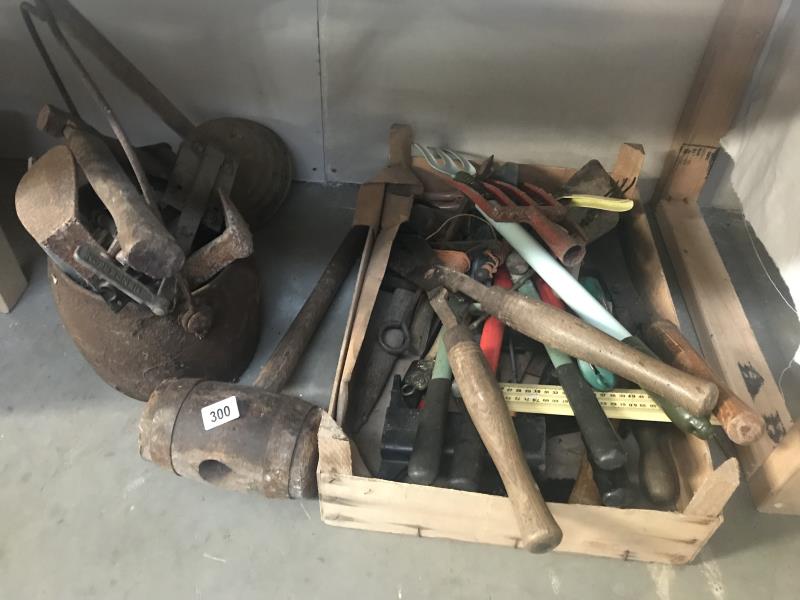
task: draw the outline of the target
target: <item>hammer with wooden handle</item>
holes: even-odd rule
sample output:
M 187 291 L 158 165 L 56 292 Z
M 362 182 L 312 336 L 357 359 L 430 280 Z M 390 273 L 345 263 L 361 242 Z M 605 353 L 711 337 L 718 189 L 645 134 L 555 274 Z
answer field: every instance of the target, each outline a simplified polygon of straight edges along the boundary
M 483 310 L 496 316 L 514 329 L 546 345 L 557 349 L 567 354 L 606 368 L 638 384 L 643 388 L 686 408 L 701 411 L 707 406 L 713 406 L 717 398 L 717 387 L 711 382 L 686 373 L 613 338 L 572 315 L 518 293 L 497 288 L 488 288 L 461 274 L 441 267 L 435 267 L 426 272 L 426 279 L 443 285 L 452 291 L 463 293 L 481 303 Z
M 431 304 L 442 322 L 444 330 L 444 340 L 452 370 L 460 389 L 465 406 L 501 477 L 519 525 L 521 547 L 531 552 L 546 552 L 557 546 L 562 538 L 562 532 L 546 504 L 526 462 L 509 412 L 501 390 L 479 346 L 473 339 L 467 327 L 459 324 L 447 303 L 445 290 L 438 290 L 431 299 Z
M 64 129 L 65 141 L 95 192 L 111 214 L 117 228 L 117 235 L 124 261 L 133 268 L 155 279 L 161 279 L 175 275 L 180 271 L 185 259 L 182 249 L 166 229 L 154 209 L 146 204 L 142 195 L 131 182 L 102 139 L 73 125 L 67 125 Z
M 725 432 L 731 441 L 739 445 L 748 445 L 758 440 L 765 433 L 765 421 L 753 408 L 735 395 L 685 338 L 675 324 L 663 320 L 652 323 L 645 329 L 644 335 L 647 342 L 661 358 L 674 366 L 694 375 L 713 381 L 719 389 L 719 397 L 713 413 L 720 422 Z

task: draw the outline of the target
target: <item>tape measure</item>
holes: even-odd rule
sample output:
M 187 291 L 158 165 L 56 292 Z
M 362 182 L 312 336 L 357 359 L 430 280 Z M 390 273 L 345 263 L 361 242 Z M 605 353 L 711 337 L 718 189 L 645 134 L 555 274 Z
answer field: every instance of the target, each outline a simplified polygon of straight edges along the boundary
M 510 411 L 522 413 L 533 413 L 551 415 L 573 416 L 573 412 L 562 387 L 554 385 L 500 383 L 503 394 Z M 640 389 L 615 389 L 607 392 L 595 391 L 595 395 L 608 418 L 643 421 L 669 422 L 670 420 L 648 392 Z M 718 426 L 718 422 L 713 416 L 710 423 Z

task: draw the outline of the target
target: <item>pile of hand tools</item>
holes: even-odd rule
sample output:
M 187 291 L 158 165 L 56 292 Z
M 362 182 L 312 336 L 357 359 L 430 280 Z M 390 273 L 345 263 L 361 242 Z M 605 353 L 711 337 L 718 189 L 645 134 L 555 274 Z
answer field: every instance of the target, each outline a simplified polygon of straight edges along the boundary
M 285 145 L 276 134 L 264 126 L 242 119 L 222 118 L 195 125 L 66 0 L 41 0 L 20 5 L 24 21 L 62 98 L 66 111 L 46 104 L 39 114 L 36 126 L 61 142 L 32 163 L 16 190 L 16 206 L 19 219 L 49 257 L 53 293 L 65 327 L 92 366 L 110 384 L 131 396 L 145 400 L 162 379 L 181 376 L 202 376 L 232 380 L 244 370 L 256 347 L 259 327 L 259 282 L 252 264 L 246 260 L 254 251 L 250 227 L 262 225 L 285 199 L 291 179 L 291 161 Z M 74 40 L 107 68 L 116 79 L 143 100 L 181 139 L 177 154 L 167 143 L 136 147 L 70 40 Z M 114 137 L 104 136 L 81 116 L 36 27 L 35 20 L 45 23 L 108 123 Z
M 453 150 L 415 145 L 419 167 L 435 177 L 439 190 L 416 193 L 408 220 L 399 227 L 349 387 L 344 429 L 358 443 L 367 464 L 376 464 L 365 425 L 382 419 L 378 476 L 413 483 L 508 495 L 517 516 L 524 548 L 543 552 L 559 544 L 561 532 L 543 499 L 619 506 L 674 506 L 679 489 L 674 466 L 663 445 L 668 424 L 639 420 L 610 421 L 599 399 L 603 393 L 626 393 L 686 433 L 707 439 L 714 435 L 711 414 L 735 444 L 753 443 L 764 431 L 763 421 L 747 406 L 726 391 L 672 323 L 650 323 L 629 276 L 616 227 L 620 214 L 635 207 L 625 194 L 636 182 L 615 181 L 597 161 L 590 161 L 560 189 L 544 189 L 520 177 L 520 166 L 489 159 L 476 164 Z M 567 402 L 572 418 L 510 412 L 505 393 L 514 383 L 530 390 L 533 383 Z M 573 435 L 584 450 L 566 461 L 555 449 L 573 446 Z

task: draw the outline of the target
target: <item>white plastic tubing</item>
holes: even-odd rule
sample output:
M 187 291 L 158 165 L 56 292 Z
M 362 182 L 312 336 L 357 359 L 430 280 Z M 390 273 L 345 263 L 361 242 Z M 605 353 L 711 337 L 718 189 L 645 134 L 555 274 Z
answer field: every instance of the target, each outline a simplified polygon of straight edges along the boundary
M 618 321 L 546 250 L 518 223 L 496 222 L 478 208 L 481 213 L 497 231 L 514 249 L 542 278 L 580 318 L 589 324 L 620 341 L 633 335 Z

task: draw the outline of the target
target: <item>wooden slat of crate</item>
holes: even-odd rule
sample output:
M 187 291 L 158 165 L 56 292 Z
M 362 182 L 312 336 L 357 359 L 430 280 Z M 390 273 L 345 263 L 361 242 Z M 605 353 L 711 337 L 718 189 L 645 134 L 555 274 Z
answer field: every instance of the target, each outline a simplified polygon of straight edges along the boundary
M 330 525 L 375 531 L 514 547 L 518 544 L 518 528 L 508 498 L 434 487 L 414 485 L 352 475 L 351 443 L 330 416 L 325 415 L 320 430 L 320 458 L 318 476 L 321 518 Z M 671 512 L 549 503 L 550 508 L 564 533 L 564 538 L 556 551 L 633 560 L 683 564 L 691 561 L 722 522 L 722 517 L 694 516 Z

